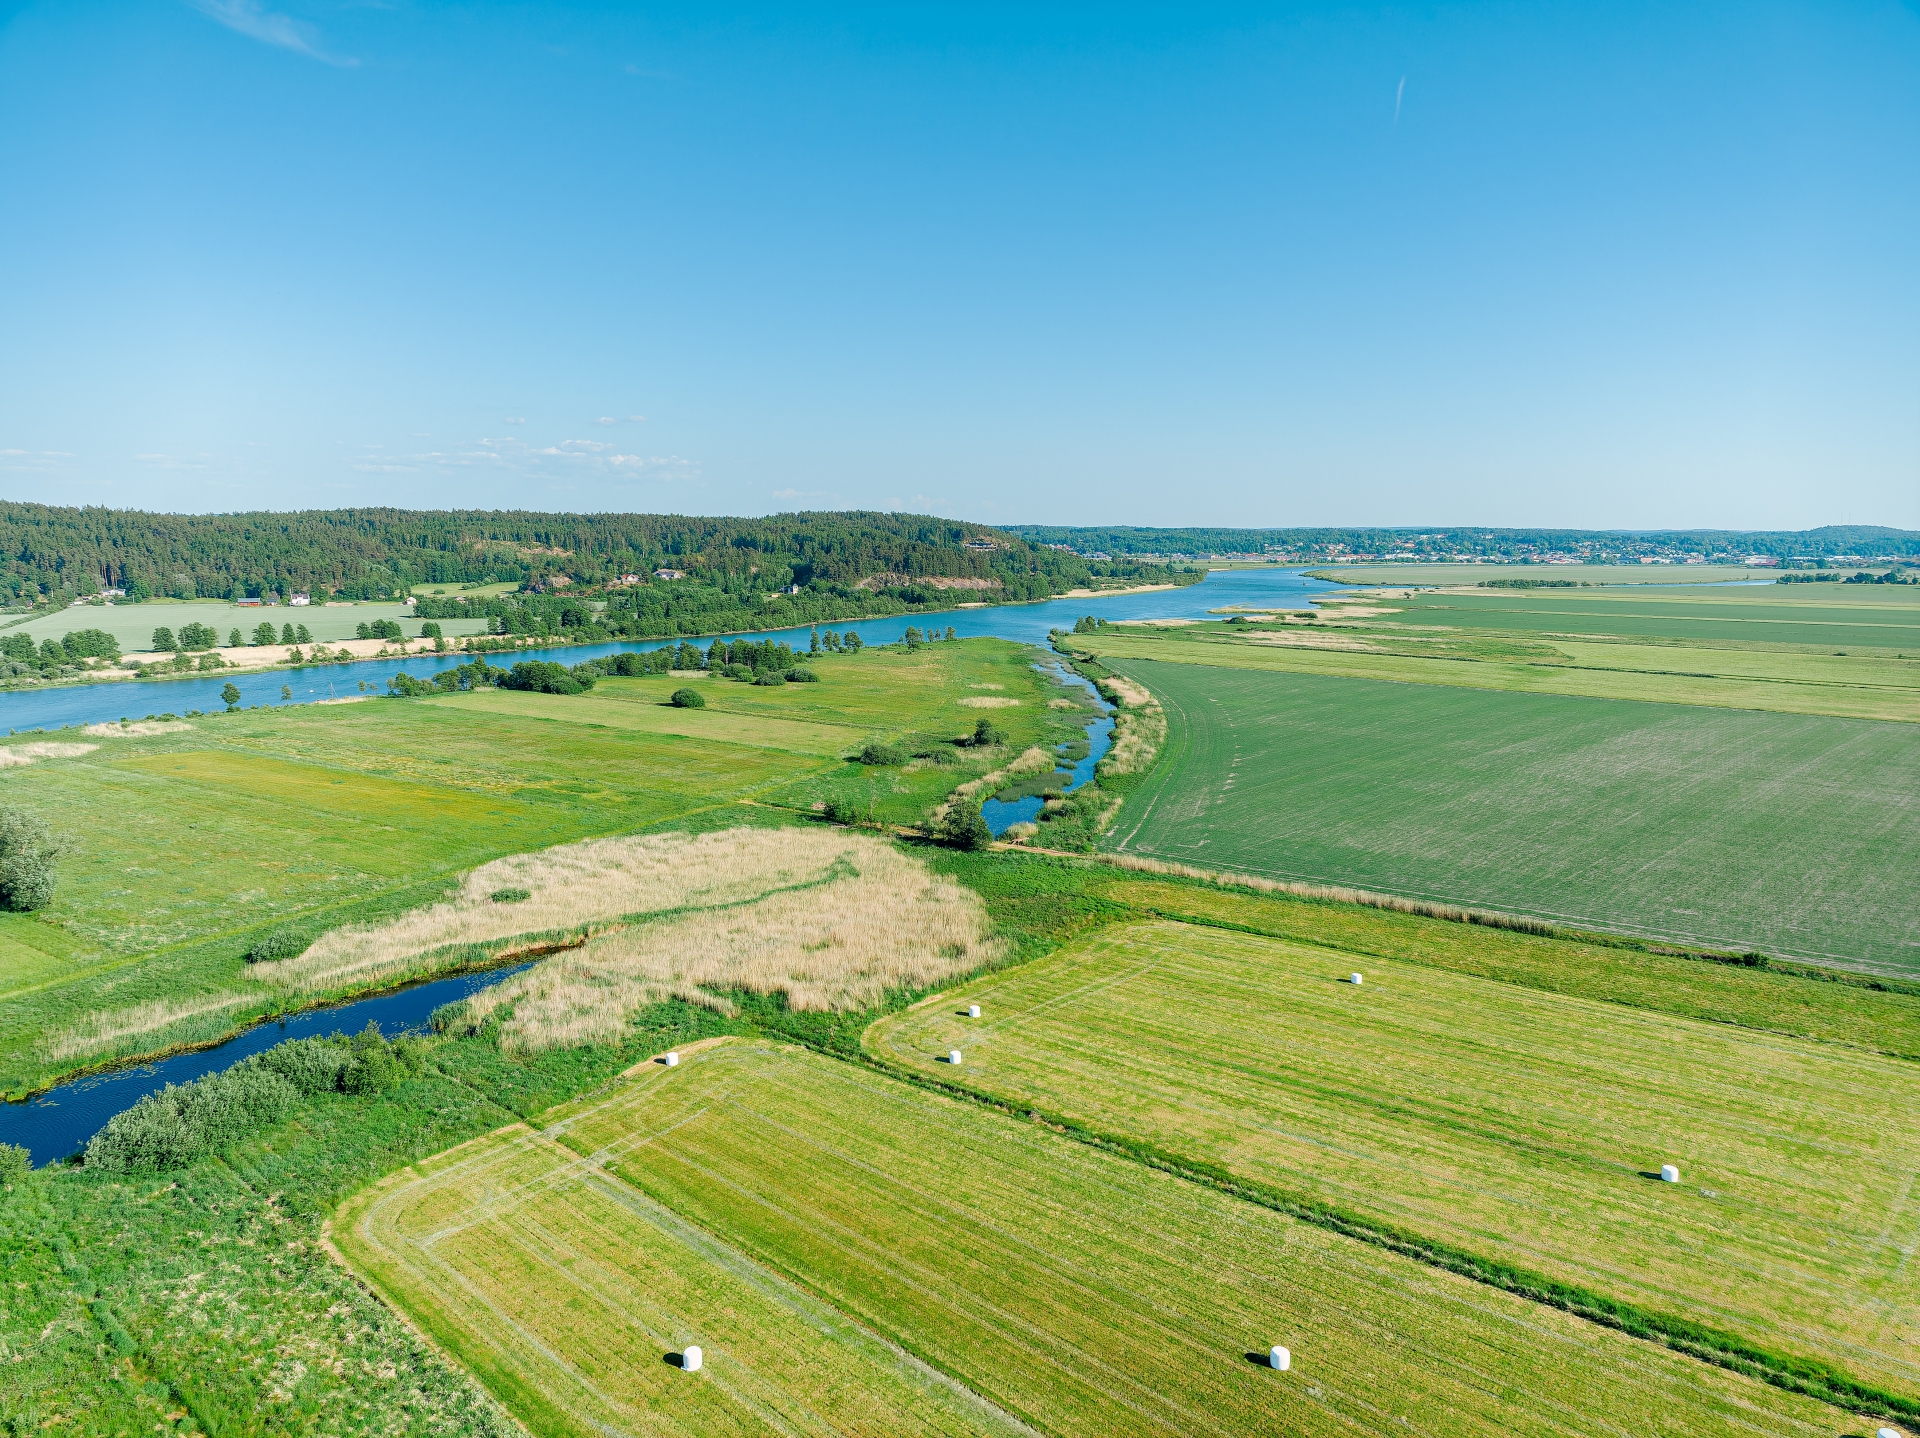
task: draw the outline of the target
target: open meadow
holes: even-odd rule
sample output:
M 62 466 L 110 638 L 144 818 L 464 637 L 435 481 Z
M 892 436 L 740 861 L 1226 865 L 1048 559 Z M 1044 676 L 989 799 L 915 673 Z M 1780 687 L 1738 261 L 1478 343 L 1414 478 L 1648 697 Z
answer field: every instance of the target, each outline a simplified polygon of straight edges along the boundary
M 315 642 L 331 644 L 354 638 L 359 625 L 385 620 L 401 623 L 409 637 L 417 636 L 420 627 L 409 606 L 393 603 L 363 602 L 333 605 L 241 606 L 226 600 L 160 601 L 135 604 L 121 603 L 70 607 L 0 622 L 0 635 L 24 633 L 38 643 L 47 638 L 60 639 L 65 633 L 92 628 L 112 633 L 124 654 L 151 650 L 154 630 L 164 627 L 176 632 L 192 623 L 214 628 L 223 646 L 231 630 L 238 628 L 248 641 L 259 624 L 270 621 L 277 632 L 285 625 L 305 626 Z M 485 619 L 439 621 L 446 636 L 476 635 L 488 632 Z
M 684 1055 L 678 1069 L 643 1064 L 630 1078 L 539 1117 L 540 1132 L 514 1127 L 398 1174 L 347 1203 L 333 1226 L 336 1242 L 381 1291 L 478 1372 L 499 1397 L 541 1432 L 819 1430 L 834 1422 L 891 1431 L 991 1431 L 1011 1418 L 1057 1434 L 1608 1433 L 1645 1430 L 1693 1434 L 1850 1432 L 1844 1413 L 1067 1140 L 1044 1128 L 793 1048 L 731 1039 Z M 1281 1375 L 1254 1361 L 1276 1342 L 1293 1350 L 1293 1370 Z M 703 1371 L 685 1374 L 669 1360 L 691 1343 L 703 1348 Z M 977 1398 L 970 1408 L 935 1373 Z
M 1161 699 L 1170 727 L 1166 757 L 1127 803 L 1108 839 L 1119 850 L 1218 869 L 1355 887 L 1546 917 L 1559 922 L 1841 964 L 1891 974 L 1920 972 L 1920 778 L 1920 748 L 1907 724 L 1477 690 L 1115 658 L 1109 661 Z
M 160 733 L 68 735 L 82 752 L 7 769 L 8 801 L 37 813 L 74 841 L 52 906 L 39 914 L 0 916 L 0 1091 L 31 1089 L 79 1066 L 212 1038 L 254 1015 L 357 990 L 351 985 L 292 994 L 258 981 L 243 958 L 265 934 L 284 927 L 308 940 L 324 931 L 413 909 L 446 893 L 461 873 L 493 859 L 606 834 L 753 822 L 760 805 L 803 809 L 842 798 L 879 824 L 918 822 L 946 791 L 1018 749 L 955 749 L 979 716 L 963 701 L 984 694 L 1018 701 L 992 711 L 1014 746 L 1077 732 L 1070 714 L 1047 706 L 1059 689 L 1032 668 L 1032 650 L 997 640 L 820 658 L 821 683 L 759 687 L 722 680 L 607 679 L 581 697 L 493 690 L 438 698 L 305 706 L 208 716 Z M 875 737 L 944 753 L 949 764 L 863 765 L 844 758 Z M 710 701 L 703 710 L 668 707 L 668 692 L 693 682 Z
M 1287 1200 L 1723 1333 L 1764 1353 L 1816 1361 L 1886 1392 L 1920 1396 L 1920 1281 L 1908 1260 L 1920 1223 L 1908 1199 L 1920 1146 L 1904 1116 L 1920 1108 L 1920 1076 L 1912 1061 L 1641 1009 L 1301 942 L 1165 922 L 1117 926 L 1039 961 L 959 986 L 875 1025 L 866 1044 L 891 1065 L 1077 1124 L 1261 1187 Z M 958 1070 L 942 1061 L 952 1047 L 966 1055 Z M 1912 1024 L 1910 999 L 1888 1003 Z M 1670 1162 L 1682 1181 L 1658 1181 Z

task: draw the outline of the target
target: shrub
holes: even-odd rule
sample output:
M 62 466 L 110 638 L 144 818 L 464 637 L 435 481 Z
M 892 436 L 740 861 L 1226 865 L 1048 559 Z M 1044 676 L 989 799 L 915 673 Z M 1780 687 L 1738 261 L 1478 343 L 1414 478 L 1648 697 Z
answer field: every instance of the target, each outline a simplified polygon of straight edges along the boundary
M 421 625 L 420 633 L 421 637 L 438 639 L 443 637 L 443 629 L 437 622 L 426 622 Z
M 984 819 L 980 804 L 976 802 L 968 804 L 955 804 L 949 811 L 940 829 L 939 837 L 955 847 L 969 851 L 984 850 L 990 846 L 994 837 Z
M 220 697 L 230 711 L 237 707 L 242 694 L 233 683 L 229 682 L 223 686 Z
M 1006 734 L 989 720 L 982 718 L 977 721 L 969 742 L 972 747 L 990 747 L 1006 743 Z
M 167 627 L 158 627 L 152 633 L 152 648 L 157 651 L 168 652 L 175 650 L 178 644 L 171 629 Z
M 0 1143 L 0 1186 L 12 1185 L 23 1181 L 31 1171 L 30 1153 L 26 1148 L 18 1145 Z
M 785 677 L 782 673 L 775 671 L 767 671 L 757 675 L 753 681 L 755 685 L 763 687 L 779 686 L 785 683 Z
M 818 674 L 810 668 L 802 667 L 796 667 L 787 671 L 785 675 L 785 682 L 794 683 L 811 683 L 820 681 Z
M 38 816 L 27 810 L 0 806 L 0 908 L 21 912 L 43 909 L 51 902 L 56 886 L 58 861 L 68 847 Z
M 865 744 L 856 756 L 858 761 L 865 765 L 879 766 L 904 764 L 911 757 L 900 746 L 879 740 L 872 740 Z
M 525 888 L 509 887 L 493 891 L 490 895 L 491 902 L 498 903 L 513 903 L 525 901 L 531 898 L 531 892 Z
M 568 695 L 579 694 L 590 688 L 593 681 L 591 675 L 582 675 L 557 663 L 542 661 L 522 661 L 514 664 L 509 672 L 498 681 L 500 686 L 507 689 Z
M 252 645 L 257 646 L 273 645 L 277 640 L 277 633 L 272 623 L 268 621 L 262 621 L 254 630 L 251 641 Z
M 281 925 L 258 937 L 244 956 L 247 963 L 266 962 L 294 956 L 304 951 L 312 943 L 312 937 L 303 926 Z
M 682 687 L 672 692 L 669 702 L 675 707 L 688 708 L 705 708 L 706 702 L 704 696 L 694 689 Z
M 845 825 L 853 825 L 859 823 L 861 816 L 857 803 L 850 797 L 841 796 L 828 801 L 826 808 L 826 816 L 833 822 Z
M 727 663 L 722 668 L 722 675 L 729 679 L 751 681 L 756 677 L 754 671 L 746 665 Z

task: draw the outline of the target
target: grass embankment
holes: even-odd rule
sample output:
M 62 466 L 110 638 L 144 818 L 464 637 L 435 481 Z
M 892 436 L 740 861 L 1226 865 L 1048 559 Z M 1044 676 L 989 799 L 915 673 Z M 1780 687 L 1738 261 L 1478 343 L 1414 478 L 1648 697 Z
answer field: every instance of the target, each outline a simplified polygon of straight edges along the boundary
M 447 893 L 460 874 L 492 859 L 605 834 L 743 823 L 739 800 L 806 810 L 840 797 L 879 825 L 916 823 L 948 788 L 1027 746 L 1079 734 L 1073 715 L 1046 707 L 1059 690 L 1032 669 L 1032 650 L 991 639 L 884 650 L 818 660 L 821 683 L 764 687 L 705 680 L 706 710 L 670 710 L 663 701 L 681 679 L 608 679 L 577 699 L 516 693 L 252 711 L 197 720 L 188 731 L 104 741 L 92 752 L 8 771 L 8 801 L 33 809 L 81 844 L 63 864 L 55 905 L 38 916 L 0 916 L 0 1092 L 22 1093 L 85 1066 L 216 1038 L 252 1015 L 355 990 L 290 994 L 255 981 L 242 958 L 263 934 L 284 924 L 314 933 L 410 911 Z M 1003 751 L 955 749 L 978 716 L 960 700 L 987 692 L 1021 701 L 993 712 L 1010 739 Z M 841 757 L 874 735 L 954 758 L 951 765 L 863 766 Z M 795 730 L 845 735 L 846 747 L 794 741 Z M 684 731 L 649 729 L 656 715 Z
M 1569 924 L 1841 964 L 1888 974 L 1920 972 L 1920 908 L 1910 876 L 1920 869 L 1920 751 L 1908 726 L 1816 717 L 1536 696 L 1133 661 L 1120 666 L 1161 698 L 1169 720 L 1168 755 L 1129 801 L 1108 839 L 1122 850 L 1206 867 L 1360 888 L 1537 916 Z
M 967 985 L 876 1026 L 867 1043 L 891 1063 L 1133 1143 L 1389 1235 L 1555 1283 L 1604 1303 L 1731 1336 L 1720 1348 L 1779 1356 L 1782 1372 L 1807 1359 L 1886 1392 L 1920 1398 L 1920 1368 L 1907 1341 L 1920 1314 L 1920 1289 L 1905 1259 L 1920 1231 L 1905 1194 L 1920 1148 L 1901 1116 L 1920 1106 L 1920 1067 L 1903 1060 L 1642 1011 L 1454 972 L 1242 933 L 1163 923 L 1113 928 L 1047 959 Z M 937 1061 L 953 1046 L 967 1053 L 959 1071 Z M 1679 1165 L 1681 1185 L 1658 1182 L 1662 1163 Z M 970 1001 L 983 1005 L 984 1020 L 958 1018 Z M 1917 1004 L 1897 1006 L 1911 1033 Z
M 881 1380 L 858 1400 L 880 1405 L 919 1371 L 864 1363 L 840 1335 L 865 1331 L 956 1379 L 1001 1410 L 1048 1432 L 1201 1434 L 1390 1431 L 1407 1424 L 1447 1434 L 1608 1432 L 1637 1426 L 1656 1410 L 1687 1433 L 1834 1432 L 1835 1412 L 1483 1287 L 1069 1141 L 1048 1130 L 798 1050 L 737 1041 L 688 1055 L 676 1071 L 655 1067 L 542 1118 L 546 1140 L 512 1129 L 354 1200 L 343 1213 L 338 1240 L 386 1291 L 548 1431 L 587 1433 L 661 1413 L 689 1427 L 753 1422 L 752 1399 L 786 1408 L 870 1375 Z M 811 1363 L 796 1364 L 793 1287 L 831 1306 L 838 1342 L 807 1339 Z M 704 1386 L 660 1362 L 688 1341 L 702 1345 L 709 1373 Z M 1277 1341 L 1294 1350 L 1294 1371 L 1283 1377 L 1249 1361 Z M 713 1300 L 752 1285 L 744 1311 Z

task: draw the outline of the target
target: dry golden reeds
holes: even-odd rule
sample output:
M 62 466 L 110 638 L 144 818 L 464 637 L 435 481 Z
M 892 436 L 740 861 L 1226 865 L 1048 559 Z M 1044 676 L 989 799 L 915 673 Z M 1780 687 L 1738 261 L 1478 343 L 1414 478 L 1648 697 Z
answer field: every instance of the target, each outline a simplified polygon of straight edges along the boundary
M 0 768 L 23 767 L 43 759 L 77 757 L 96 750 L 99 745 L 58 742 L 30 742 L 0 748 Z
M 163 1045 L 166 1031 L 249 1002 L 252 996 L 245 994 L 222 994 L 184 1000 L 154 1000 L 117 1010 L 92 1013 L 65 1029 L 45 1035 L 36 1047 L 45 1058 L 55 1062 L 109 1051 L 124 1046 L 128 1040 L 141 1039 L 140 1049 Z
M 786 846 L 803 848 L 817 867 L 835 866 L 831 879 L 815 887 L 777 890 L 756 901 L 635 924 L 591 941 L 467 1000 L 464 1018 L 472 1028 L 501 1013 L 500 1041 L 507 1050 L 522 1052 L 615 1039 L 638 1009 L 671 996 L 730 1013 L 729 991 L 783 995 L 794 1010 L 827 1011 L 870 1006 L 891 988 L 926 986 L 977 967 L 996 954 L 979 897 L 880 840 L 841 832 L 779 831 Z

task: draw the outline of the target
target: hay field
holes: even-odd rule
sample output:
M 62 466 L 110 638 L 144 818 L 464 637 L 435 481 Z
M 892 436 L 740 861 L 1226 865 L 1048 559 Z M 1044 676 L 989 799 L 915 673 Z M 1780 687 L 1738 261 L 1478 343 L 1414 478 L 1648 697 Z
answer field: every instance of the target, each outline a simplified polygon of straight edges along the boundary
M 71 607 L 36 616 L 8 629 L 8 633 L 26 633 L 37 642 L 92 627 L 111 632 L 125 653 L 149 651 L 154 630 L 164 626 L 176 632 L 185 624 L 198 623 L 215 628 L 223 642 L 232 628 L 239 628 L 248 637 L 261 622 L 272 622 L 277 632 L 284 624 L 306 625 L 315 641 L 330 644 L 353 638 L 358 624 L 384 619 L 400 622 L 410 637 L 417 636 L 420 622 L 412 616 L 411 607 L 392 603 L 358 603 L 346 606 L 237 606 L 225 600 L 192 601 Z M 485 619 L 438 621 L 449 637 L 486 633 Z
M 863 1332 L 908 1353 L 1038 1430 L 1061 1434 L 1612 1434 L 1655 1430 L 1693 1435 L 1853 1432 L 1845 1414 L 1073 1143 L 1042 1129 L 801 1051 L 733 1039 L 546 1114 L 543 1140 L 516 1129 L 449 1153 L 347 1203 L 334 1233 L 358 1268 L 537 1428 L 571 1433 L 652 1402 L 660 1431 L 727 1431 L 681 1406 L 750 1394 L 791 1413 L 846 1356 L 838 1335 Z M 661 1356 L 692 1340 L 705 1348 L 712 1393 L 695 1400 Z M 796 1288 L 830 1309 L 810 1334 L 775 1309 Z M 876 1365 L 851 1385 L 877 1403 L 903 1387 Z M 1293 1349 L 1293 1372 L 1281 1376 L 1249 1360 L 1277 1341 Z M 541 1388 L 559 1395 L 565 1414 L 539 1406 Z M 759 1295 L 742 1295 L 735 1273 L 751 1276 Z
M 885 1059 L 1243 1175 L 1291 1194 L 1649 1309 L 1731 1332 L 1773 1353 L 1816 1358 L 1895 1394 L 1920 1395 L 1920 1278 L 1908 1259 L 1920 1236 L 1911 1190 L 1920 1167 L 1920 1069 L 1905 1061 L 1580 999 L 1252 935 L 1161 922 L 1111 930 L 1032 965 L 976 982 L 874 1026 L 866 1043 Z M 954 1045 L 967 1052 L 961 1071 L 934 1061 Z M 1679 1166 L 1679 1186 L 1656 1181 L 1663 1162 Z M 980 1022 L 957 1017 L 969 1001 L 984 1006 Z
M 1830 718 L 1605 701 L 1133 661 L 1119 666 L 1160 696 L 1169 719 L 1168 757 L 1128 801 L 1108 843 L 1127 851 L 1187 863 L 1532 914 L 1563 922 L 1895 973 L 1920 972 L 1920 755 L 1909 726 Z
M 1014 1435 L 1030 1431 L 839 1314 L 776 1271 L 738 1253 L 607 1174 L 602 1166 L 518 1125 L 399 1173 L 350 1202 L 339 1215 L 334 1238 L 358 1268 L 540 1434 L 601 1438 L 605 1433 Z M 704 1348 L 704 1371 L 688 1374 L 667 1360 L 692 1343 Z

